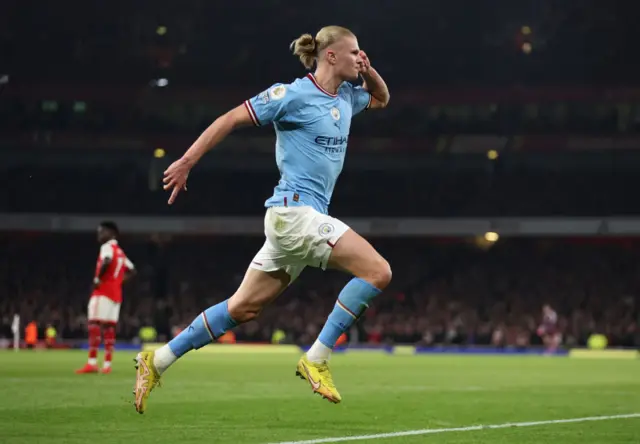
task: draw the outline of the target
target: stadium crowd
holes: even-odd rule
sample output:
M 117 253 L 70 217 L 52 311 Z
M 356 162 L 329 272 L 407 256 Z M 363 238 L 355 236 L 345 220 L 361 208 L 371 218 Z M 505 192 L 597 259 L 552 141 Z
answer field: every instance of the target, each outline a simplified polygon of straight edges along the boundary
M 0 76 L 8 83 L 0 85 L 0 127 L 3 132 L 45 130 L 130 133 L 137 131 L 194 134 L 230 107 L 270 86 L 264 80 L 286 82 L 305 74 L 286 46 L 298 34 L 315 31 L 328 10 L 339 9 L 342 23 L 352 29 L 394 92 L 394 106 L 369 118 L 355 120 L 352 129 L 378 137 L 419 136 L 456 133 L 492 134 L 531 133 L 637 133 L 640 128 L 640 98 L 631 86 L 640 74 L 638 65 L 627 63 L 640 31 L 622 3 L 615 8 L 588 8 L 583 5 L 527 0 L 528 7 L 498 0 L 492 8 L 472 4 L 463 10 L 444 0 L 408 7 L 399 3 L 368 10 L 365 24 L 360 10 L 332 0 L 321 5 L 306 5 L 304 14 L 289 8 L 263 18 L 274 5 L 245 7 L 241 2 L 221 8 L 201 1 L 178 7 L 140 3 L 126 5 L 125 12 L 105 7 L 90 7 L 75 0 L 62 7 L 47 6 L 27 12 L 11 7 L 0 18 L 0 50 L 4 62 Z M 419 53 L 413 68 L 419 75 L 408 75 L 404 68 L 407 58 Z M 218 45 L 215 58 L 210 55 L 210 43 L 232 39 L 233 45 Z M 263 50 L 264 35 L 269 35 L 270 51 Z M 623 93 L 614 94 L 609 89 L 623 89 Z M 234 19 L 241 15 L 245 18 L 241 24 Z M 411 33 L 420 28 L 420 39 Z M 211 26 L 212 19 L 225 26 Z M 56 66 L 44 71 L 40 66 Z
M 72 0 L 33 8 L 8 8 L 0 17 L 0 51 L 4 62 L 0 76 L 0 213 L 58 213 L 154 215 L 258 215 L 276 179 L 272 131 L 254 131 L 257 143 L 242 134 L 233 142 L 244 158 L 214 169 L 202 163 L 190 178 L 190 190 L 170 209 L 159 186 L 164 165 L 220 113 L 249 96 L 277 81 L 287 82 L 304 73 L 286 44 L 303 32 L 312 32 L 340 10 L 342 24 L 351 27 L 393 90 L 392 108 L 354 121 L 346 170 L 340 180 L 330 209 L 336 217 L 366 216 L 381 217 L 619 216 L 640 214 L 640 207 L 631 190 L 638 189 L 640 159 L 634 134 L 640 132 L 640 96 L 632 86 L 640 76 L 640 64 L 628 62 L 637 51 L 640 28 L 623 2 L 607 8 L 587 7 L 579 2 L 497 1 L 489 10 L 481 1 L 462 7 L 444 0 L 412 5 L 373 1 L 364 20 L 361 9 L 331 0 L 297 9 L 264 4 L 194 2 L 161 5 L 144 1 L 113 7 Z M 592 240 L 502 239 L 492 246 L 481 246 L 472 240 L 373 239 L 394 269 L 394 282 L 350 333 L 351 342 L 369 343 L 530 345 L 542 342 L 536 334 L 544 302 L 557 309 L 564 344 L 583 344 L 592 332 L 606 334 L 613 345 L 640 346 L 640 244 L 634 241 L 596 243 Z M 118 330 L 120 340 L 134 340 L 142 326 L 154 325 L 161 336 L 170 336 L 206 307 L 232 294 L 262 238 L 137 238 L 124 235 L 121 243 L 140 273 L 126 288 Z M 0 233 L 0 338 L 9 337 L 12 314 L 19 313 L 25 323 L 36 319 L 41 330 L 53 323 L 63 339 L 86 339 L 86 310 L 98 248 L 91 234 Z M 240 341 L 269 341 L 276 328 L 285 332 L 287 342 L 307 344 L 315 338 L 347 276 L 310 269 L 256 321 L 241 326 L 236 333 Z M 472 138 L 460 143 L 460 134 L 493 136 L 491 143 Z M 150 155 L 159 146 L 171 154 L 160 161 Z M 207 198 L 207 190 L 225 190 L 230 196 Z M 244 187 L 234 185 L 241 170 Z M 517 153 L 534 154 L 522 160 Z
M 640 98 L 636 95 L 620 97 L 621 91 L 612 89 L 619 97 L 611 98 L 607 93 L 595 94 L 588 90 L 568 90 L 573 97 L 569 98 L 561 89 L 541 89 L 525 90 L 526 94 L 517 89 L 504 88 L 497 90 L 447 91 L 413 90 L 394 98 L 394 106 L 375 114 L 371 113 L 366 119 L 356 119 L 351 123 L 354 134 L 366 134 L 370 137 L 397 137 L 408 138 L 447 134 L 637 134 L 640 130 Z M 269 86 L 265 83 L 254 89 L 231 94 L 214 89 L 210 91 L 198 90 L 191 91 L 192 96 L 197 94 L 208 95 L 200 101 L 169 91 L 165 95 L 152 91 L 147 95 L 137 99 L 136 91 L 115 88 L 110 98 L 95 98 L 93 90 L 53 88 L 35 93 L 7 90 L 7 97 L 0 102 L 0 128 L 10 134 L 21 132 L 82 132 L 93 135 L 115 133 L 122 137 L 134 134 L 151 134 L 192 136 L 205 128 L 218 116 Z M 251 137 L 270 137 L 271 131 L 251 131 Z M 548 97 L 536 100 L 536 94 Z M 217 93 L 221 97 L 210 103 Z
M 265 78 L 287 80 L 299 65 L 287 50 L 287 44 L 300 34 L 318 29 L 320 24 L 335 23 L 338 10 L 340 24 L 353 29 L 390 84 L 415 85 L 434 84 L 443 85 L 549 83 L 550 79 L 563 84 L 623 84 L 638 78 L 638 66 L 628 63 L 628 56 L 635 54 L 638 32 L 632 2 L 597 8 L 583 3 L 524 1 L 517 4 L 507 0 L 495 0 L 491 8 L 479 3 L 462 8 L 445 0 L 410 5 L 375 1 L 364 16 L 361 9 L 336 0 L 328 0 L 320 4 L 310 3 L 299 9 L 276 5 L 239 2 L 221 6 L 204 0 L 185 4 L 160 4 L 146 1 L 131 3 L 115 8 L 72 0 L 63 6 L 46 5 L 38 9 L 8 8 L 0 18 L 0 51 L 6 68 L 19 79 L 74 83 L 108 82 L 112 84 L 147 84 L 152 78 L 167 77 L 170 85 L 238 85 L 262 87 Z M 413 68 L 420 75 L 407 75 L 406 62 L 409 58 L 414 60 Z M 215 57 L 211 52 L 212 43 L 216 45 Z M 42 66 L 50 66 L 56 69 L 42 70 Z
M 640 346 L 640 246 L 637 241 L 596 242 L 587 240 L 507 239 L 483 248 L 468 240 L 373 239 L 373 243 L 388 258 L 394 270 L 394 281 L 391 288 L 382 295 L 350 334 L 350 340 L 357 343 L 456 344 L 527 346 L 541 344 L 536 330 L 541 321 L 541 306 L 547 302 L 557 310 L 564 345 L 583 344 L 591 333 L 605 334 L 613 346 Z M 135 339 L 141 326 L 153 325 L 161 337 L 166 337 L 183 327 L 204 307 L 228 297 L 242 278 L 247 262 L 263 241 L 258 238 L 179 238 L 164 241 L 125 237 L 121 244 L 140 270 L 140 275 L 126 287 L 118 335 L 121 341 Z M 0 280 L 6 282 L 9 296 L 0 302 L 0 335 L 7 338 L 13 313 L 19 313 L 25 321 L 37 320 L 40 329 L 50 323 L 57 327 L 62 339 L 85 339 L 86 308 L 97 247 L 91 235 L 47 235 L 14 233 L 0 237 L 4 254 L 0 260 Z M 315 337 L 347 277 L 335 271 L 322 272 L 308 269 L 297 282 L 256 320 L 236 329 L 237 341 L 270 341 L 275 328 L 283 330 L 289 343 L 309 344 Z
M 638 202 L 628 190 L 640 188 L 640 179 L 635 171 L 618 169 L 615 173 L 605 167 L 608 160 L 604 155 L 602 165 L 595 170 L 560 170 L 519 167 L 500 168 L 485 159 L 486 169 L 465 170 L 442 162 L 444 169 L 365 171 L 347 168 L 334 195 L 331 211 L 337 217 L 383 216 L 404 217 L 484 217 L 517 216 L 615 216 L 640 214 Z M 159 186 L 160 172 L 151 173 L 130 163 L 100 166 L 48 167 L 23 166 L 5 169 L 0 178 L 0 203 L 1 211 L 87 214 L 210 215 L 260 215 L 263 202 L 278 179 L 276 168 L 265 171 L 254 171 L 243 176 L 245 187 L 233 187 L 233 199 L 228 196 L 207 197 L 200 194 L 206 190 L 229 190 L 229 185 L 237 182 L 236 170 L 195 171 L 188 183 L 194 193 L 185 193 L 173 207 L 166 206 L 166 195 Z M 270 156 L 264 159 L 265 166 L 273 162 Z M 250 180 L 253 186 L 245 186 Z

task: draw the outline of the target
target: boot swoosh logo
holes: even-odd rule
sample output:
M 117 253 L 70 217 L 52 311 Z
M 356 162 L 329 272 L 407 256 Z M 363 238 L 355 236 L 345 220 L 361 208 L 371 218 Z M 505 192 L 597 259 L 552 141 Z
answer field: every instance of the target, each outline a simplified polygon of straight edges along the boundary
M 321 386 L 321 382 L 317 382 L 313 380 L 307 367 L 303 362 L 303 366 L 308 379 L 314 391 L 318 390 L 320 387 Z
M 136 381 L 135 393 L 136 401 L 136 407 L 140 408 L 142 401 L 143 397 L 147 391 L 146 381 L 149 376 L 151 372 L 146 363 L 143 359 L 138 359 L 139 365 L 139 369 Z

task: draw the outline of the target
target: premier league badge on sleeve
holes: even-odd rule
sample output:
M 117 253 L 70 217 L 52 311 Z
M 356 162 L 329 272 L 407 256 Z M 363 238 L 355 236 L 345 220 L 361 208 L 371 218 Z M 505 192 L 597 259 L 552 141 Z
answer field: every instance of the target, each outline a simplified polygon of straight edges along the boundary
M 273 100 L 279 100 L 283 98 L 285 96 L 286 92 L 286 87 L 283 85 L 279 85 L 274 87 L 270 89 L 270 95 Z

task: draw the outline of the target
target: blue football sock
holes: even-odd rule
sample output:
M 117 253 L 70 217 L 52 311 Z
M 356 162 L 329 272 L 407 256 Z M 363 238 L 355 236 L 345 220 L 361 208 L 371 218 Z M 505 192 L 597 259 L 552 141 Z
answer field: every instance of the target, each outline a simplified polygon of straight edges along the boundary
M 319 335 L 319 341 L 326 346 L 332 349 L 339 338 L 367 308 L 371 300 L 382 291 L 364 280 L 357 278 L 353 278 L 343 289 L 339 295 L 333 310 L 329 316 L 327 321 Z
M 168 343 L 169 347 L 176 357 L 180 357 L 192 349 L 198 349 L 206 345 L 223 334 L 230 329 L 236 326 L 237 322 L 231 318 L 228 309 L 228 299 L 209 308 L 195 318 L 191 324 L 177 336 Z

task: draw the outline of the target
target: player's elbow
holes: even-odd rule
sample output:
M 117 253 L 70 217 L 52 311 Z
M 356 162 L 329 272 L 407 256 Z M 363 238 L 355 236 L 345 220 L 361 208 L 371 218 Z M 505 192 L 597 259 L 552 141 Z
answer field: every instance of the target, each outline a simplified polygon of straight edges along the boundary
M 386 96 L 385 95 L 385 100 L 383 102 L 383 108 L 388 106 L 390 99 L 390 95 L 388 92 Z
M 388 105 L 390 99 L 390 95 L 388 93 L 384 94 L 380 94 L 372 95 L 372 99 L 371 101 L 370 108 L 375 109 L 379 109 L 386 108 Z

